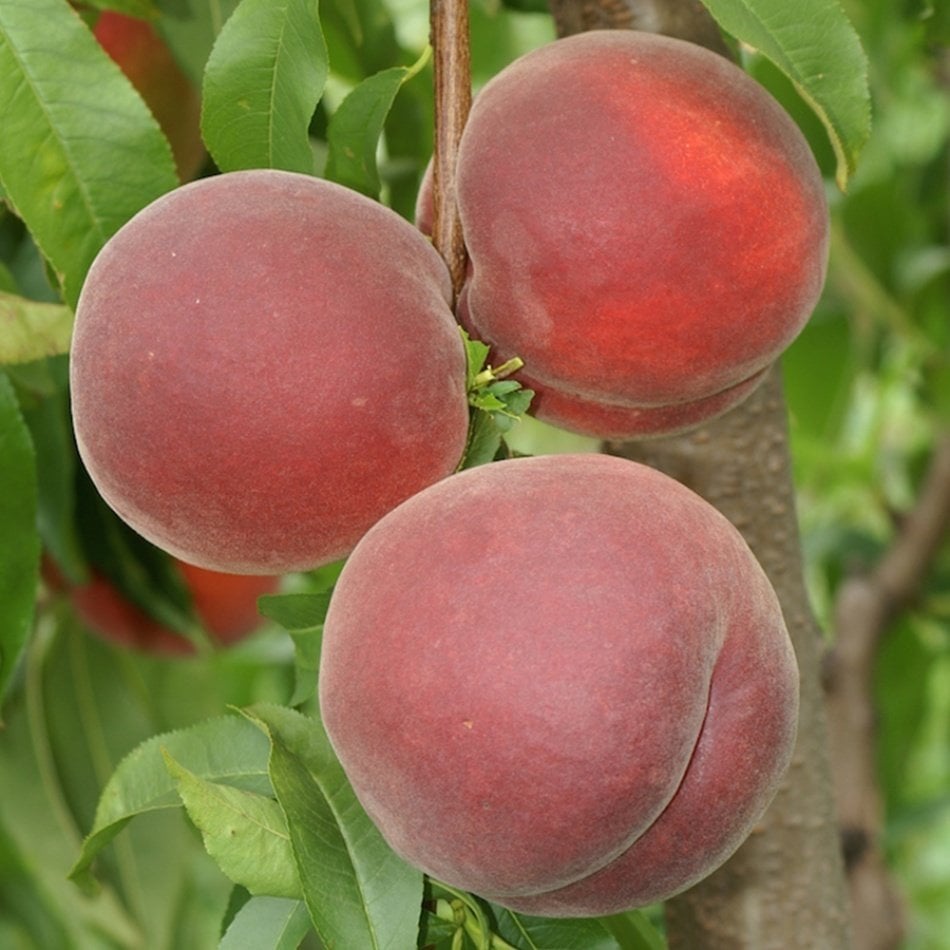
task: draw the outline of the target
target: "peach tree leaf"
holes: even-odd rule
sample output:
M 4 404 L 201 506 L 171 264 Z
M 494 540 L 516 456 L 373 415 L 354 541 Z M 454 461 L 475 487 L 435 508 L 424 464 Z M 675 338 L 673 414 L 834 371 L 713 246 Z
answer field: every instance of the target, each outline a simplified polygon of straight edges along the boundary
M 259 598 L 259 609 L 264 616 L 274 621 L 289 631 L 308 630 L 323 625 L 329 605 L 330 591 L 310 592 L 264 595 Z
M 621 943 L 606 924 L 597 918 L 577 919 L 560 919 L 529 916 L 499 907 L 493 907 L 497 933 L 517 950 L 655 950 L 664 946 L 663 942 L 655 943 L 648 936 L 632 931 L 625 934 Z M 658 940 L 660 936 L 650 927 Z
M 303 901 L 277 897 L 253 897 L 235 915 L 218 945 L 218 950 L 296 950 L 302 940 L 312 929 L 308 912 Z
M 37 522 L 44 551 L 49 554 L 67 580 L 72 583 L 81 583 L 87 580 L 86 563 L 76 519 L 76 458 L 67 392 L 67 364 L 64 358 L 43 362 L 51 389 L 39 395 L 33 393 L 21 399 L 24 419 L 29 429 L 36 457 L 38 500 Z M 11 374 L 16 376 L 23 367 L 16 367 Z M 37 368 L 42 364 L 31 364 L 30 369 Z
M 138 18 L 152 18 L 157 16 L 159 12 L 155 0 L 85 0 L 85 4 L 99 10 L 115 12 Z
M 422 874 L 402 861 L 388 846 L 358 802 L 335 755 L 320 721 L 281 706 L 259 705 L 247 712 L 271 737 L 270 778 L 285 814 L 304 896 L 316 932 L 326 946 L 365 948 L 369 950 L 396 950 L 416 946 L 423 886 Z
M 844 11 L 835 0 L 798 0 L 794 4 L 782 0 L 702 0 L 712 15 L 724 30 L 761 53 L 785 73 L 825 126 L 837 159 L 837 183 L 843 191 L 856 167 L 859 155 L 870 134 L 870 95 L 868 85 L 868 62 L 859 38 Z
M 0 700 L 8 685 L 31 630 L 36 595 L 40 547 L 37 529 L 37 479 L 33 446 L 12 385 L 6 374 L 0 372 L 0 521 L 4 529 L 0 546 Z
M 431 50 L 427 47 L 416 63 L 409 67 L 395 67 L 381 71 L 359 83 L 345 98 L 330 118 L 327 130 L 328 151 L 325 174 L 328 179 L 360 192 L 374 199 L 379 199 L 381 184 L 377 164 L 376 155 L 382 129 L 399 89 L 422 69 L 430 58 Z
M 285 629 L 293 640 L 295 653 L 294 662 L 295 686 L 290 706 L 298 706 L 316 695 L 320 653 L 322 642 L 323 625 L 330 600 L 331 590 L 315 592 L 266 595 L 259 598 L 258 606 L 262 615 L 274 621 Z
M 527 411 L 534 396 L 534 391 L 522 388 L 518 381 L 504 378 L 521 368 L 523 364 L 520 358 L 514 358 L 496 368 L 488 364 L 490 348 L 486 343 L 471 338 L 465 330 L 461 330 L 467 358 L 467 388 L 470 416 L 466 448 L 458 469 L 470 468 L 492 461 L 505 452 L 503 437 Z
M 181 807 L 176 785 L 165 764 L 164 753 L 169 753 L 193 773 L 209 781 L 225 782 L 263 795 L 270 792 L 267 770 L 268 744 L 262 733 L 243 717 L 229 716 L 206 721 L 184 729 L 152 737 L 138 746 L 121 761 L 108 781 L 100 797 L 91 831 L 83 843 L 80 854 L 70 873 L 70 878 L 88 890 L 92 887 L 91 865 L 96 856 L 133 817 L 153 811 Z
M 318 14 L 318 0 L 242 0 L 224 25 L 212 49 L 203 76 L 202 134 L 208 149 L 221 171 L 268 167 L 309 174 L 314 172 L 314 159 L 308 133 L 309 123 L 328 76 L 328 54 Z
M 163 749 L 163 756 L 189 818 L 200 832 L 207 852 L 230 880 L 243 886 L 253 895 L 295 898 L 300 897 L 300 885 L 295 870 L 285 818 L 280 806 L 272 797 L 204 779 L 179 764 L 167 751 Z
M 107 239 L 138 210 L 178 184 L 169 144 L 146 106 L 117 66 L 101 48 L 86 25 L 65 0 L 31 0 L 27 3 L 0 3 L 0 127 L 3 131 L 3 146 L 0 150 L 0 180 L 7 201 L 26 224 L 61 285 L 66 302 L 74 307 L 88 266 Z
M 31 362 L 47 356 L 60 355 L 68 352 L 72 332 L 73 314 L 70 308 L 64 305 L 29 300 L 15 294 L 0 292 L 0 364 Z

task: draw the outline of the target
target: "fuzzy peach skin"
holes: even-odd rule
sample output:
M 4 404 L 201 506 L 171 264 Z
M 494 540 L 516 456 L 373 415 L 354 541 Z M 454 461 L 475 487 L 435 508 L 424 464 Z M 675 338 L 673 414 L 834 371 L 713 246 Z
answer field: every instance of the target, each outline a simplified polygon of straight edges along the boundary
M 277 574 L 313 568 L 345 556 L 369 527 L 396 504 L 455 469 L 465 447 L 468 415 L 464 350 L 450 307 L 450 285 L 446 268 L 427 240 L 394 212 L 348 189 L 314 178 L 273 169 L 219 175 L 183 186 L 144 209 L 109 241 L 91 267 L 78 304 L 71 356 L 73 422 L 80 454 L 103 498 L 133 529 L 180 560 L 227 573 Z
M 472 270 L 460 320 L 474 336 L 494 346 L 496 363 L 515 354 L 525 360 L 524 383 L 537 391 L 532 412 L 544 420 L 593 437 L 626 438 L 682 431 L 725 411 L 748 394 L 809 318 L 824 284 L 828 242 L 828 215 L 822 178 L 805 138 L 773 98 L 738 67 L 699 46 L 650 34 L 622 30 L 589 32 L 556 41 L 523 56 L 494 77 L 476 97 L 460 144 L 456 194 Z M 432 216 L 424 185 L 418 215 L 422 228 Z
M 113 12 L 103 12 L 97 20 L 93 32 L 102 47 L 121 69 L 142 97 L 170 142 L 180 179 L 189 181 L 200 170 L 206 155 L 200 131 L 201 100 L 198 91 L 177 63 L 168 47 L 150 22 Z
M 606 915 L 671 896 L 713 871 L 739 846 L 767 807 L 789 762 L 797 729 L 798 670 L 776 596 L 752 553 L 734 527 L 705 501 L 667 476 L 633 462 L 597 455 L 564 455 L 499 462 L 461 472 L 406 501 L 368 532 L 344 566 L 326 620 L 319 684 L 320 705 L 327 731 L 358 797 L 392 847 L 409 862 L 439 879 L 532 914 L 562 916 Z

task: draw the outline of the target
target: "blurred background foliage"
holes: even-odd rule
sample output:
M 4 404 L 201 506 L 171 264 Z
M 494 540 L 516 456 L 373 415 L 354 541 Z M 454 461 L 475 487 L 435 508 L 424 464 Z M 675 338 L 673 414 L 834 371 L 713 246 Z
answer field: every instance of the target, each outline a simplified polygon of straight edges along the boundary
M 874 111 L 873 135 L 846 196 L 834 190 L 832 153 L 821 128 L 776 71 L 750 53 L 746 65 L 799 119 L 828 178 L 834 233 L 827 289 L 814 318 L 783 359 L 807 574 L 816 611 L 831 638 L 834 597 L 843 578 L 873 565 L 914 503 L 920 478 L 940 433 L 950 427 L 950 7 L 944 0 L 843 0 L 869 54 Z M 31 645 L 3 710 L 0 764 L 0 946 L 12 948 L 213 947 L 231 888 L 205 855 L 198 836 L 177 812 L 133 823 L 110 850 L 102 877 L 110 883 L 94 897 L 83 894 L 64 878 L 92 821 L 99 792 L 118 761 L 142 739 L 256 701 L 288 702 L 293 688 L 293 650 L 288 636 L 270 625 L 237 646 L 209 657 L 169 660 L 129 652 L 87 634 L 62 598 L 44 589 Z M 917 599 L 887 634 L 877 669 L 880 780 L 885 799 L 888 861 L 909 906 L 907 950 L 945 950 L 950 947 L 950 547 L 946 542 Z M 358 80 L 388 66 L 415 63 L 428 38 L 428 10 L 423 0 L 322 0 L 322 16 L 330 50 L 331 84 L 311 126 L 317 158 L 324 157 L 327 116 Z M 400 91 L 379 151 L 385 201 L 411 218 L 418 183 L 431 149 L 431 65 Z M 553 25 L 538 0 L 474 0 L 471 12 L 474 80 L 477 87 L 515 56 L 554 37 Z M 66 430 L 64 358 L 55 358 L 10 372 L 38 444 L 41 479 L 56 482 L 73 463 Z M 159 26 L 191 76 L 199 76 L 214 34 L 235 1 L 159 0 Z M 56 300 L 40 257 L 13 214 L 0 212 L 0 287 L 39 300 Z M 594 450 L 595 444 L 525 421 L 511 441 L 522 451 Z M 71 526 L 46 525 L 43 540 L 69 550 Z M 312 579 L 301 577 L 288 582 L 305 589 Z

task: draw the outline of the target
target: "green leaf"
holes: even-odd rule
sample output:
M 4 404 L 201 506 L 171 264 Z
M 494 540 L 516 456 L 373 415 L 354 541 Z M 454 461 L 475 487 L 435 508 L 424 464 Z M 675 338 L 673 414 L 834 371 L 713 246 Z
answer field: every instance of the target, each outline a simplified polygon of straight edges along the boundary
M 557 919 L 526 916 L 501 907 L 495 907 L 495 915 L 498 934 L 519 950 L 641 950 L 641 945 L 621 946 L 598 919 Z M 646 949 L 646 945 L 642 945 L 642 950 Z
M 19 705 L 11 711 L 0 740 L 0 773 L 2 780 L 0 799 L 0 921 L 26 920 L 35 940 L 22 945 L 26 948 L 99 948 L 129 948 L 143 945 L 143 934 L 111 888 L 104 888 L 94 895 L 82 894 L 66 877 L 79 840 L 71 816 L 65 805 L 49 749 L 42 712 Z M 39 655 L 29 656 L 28 681 L 37 671 Z M 20 944 L 6 943 L 0 934 L 0 947 L 15 948 Z
M 237 7 L 239 0 L 215 0 L 211 2 L 190 3 L 187 17 L 176 16 L 176 11 L 170 8 L 172 4 L 180 4 L 182 0 L 161 0 L 168 10 L 169 15 L 159 20 L 156 26 L 180 66 L 195 88 L 201 88 L 205 68 L 212 48 L 224 24 Z
M 263 616 L 275 621 L 289 633 L 294 643 L 295 657 L 295 687 L 289 705 L 298 706 L 316 695 L 323 626 L 331 595 L 330 590 L 313 593 L 297 593 L 262 596 L 257 603 Z
M 387 845 L 356 799 L 319 721 L 279 706 L 256 706 L 249 712 L 271 736 L 270 776 L 276 795 L 285 813 L 305 899 L 315 929 L 326 946 L 400 950 L 416 946 L 423 886 L 422 874 L 404 863 Z
M 289 631 L 308 630 L 323 624 L 329 606 L 331 591 L 320 592 L 292 593 L 261 596 L 258 601 L 259 609 L 263 616 L 274 621 Z
M 416 63 L 409 67 L 395 67 L 383 70 L 364 80 L 350 92 L 330 118 L 327 130 L 328 152 L 324 175 L 331 180 L 358 191 L 374 199 L 379 199 L 381 185 L 376 158 L 380 135 L 399 89 L 425 66 L 431 55 L 431 48 L 427 47 Z
M 464 469 L 487 463 L 497 458 L 504 450 L 503 437 L 527 411 L 534 396 L 533 390 L 523 389 L 517 381 L 504 378 L 522 367 L 522 361 L 516 357 L 496 368 L 487 363 L 491 347 L 480 341 L 474 340 L 462 329 L 467 359 L 467 389 L 470 408 L 470 419 L 466 450 L 459 468 Z
M 870 100 L 867 59 L 858 36 L 843 10 L 835 0 L 799 0 L 795 4 L 782 0 L 703 0 L 706 6 L 722 28 L 744 43 L 757 49 L 789 77 L 799 93 L 820 118 L 827 131 L 837 158 L 837 183 L 844 191 L 870 132 Z
M 49 553 L 67 579 L 76 583 L 86 580 L 86 562 L 77 530 L 75 484 L 77 460 L 65 387 L 66 361 L 61 359 L 50 362 L 50 372 L 60 376 L 63 388 L 43 398 L 31 400 L 23 398 L 23 415 L 30 432 L 36 457 L 38 500 L 37 522 L 44 550 Z
M 627 950 L 667 950 L 667 943 L 664 936 L 654 925 L 646 912 L 642 910 L 632 910 L 627 912 L 599 918 L 604 927 L 616 938 L 620 946 Z
M 300 885 L 296 874 L 284 813 L 273 798 L 227 785 L 205 780 L 183 767 L 165 749 L 164 758 L 169 772 L 175 781 L 177 790 L 191 821 L 200 830 L 206 850 L 230 880 L 245 887 L 251 894 L 278 897 L 300 898 Z
M 169 145 L 150 112 L 118 67 L 100 47 L 87 27 L 65 0 L 31 0 L 27 3 L 0 3 L 0 87 L 9 92 L 0 99 L 0 126 L 3 130 L 3 147 L 0 151 L 0 181 L 12 206 L 25 223 L 60 281 L 66 302 L 74 307 L 88 267 L 102 245 L 130 216 L 178 183 Z
M 312 928 L 306 906 L 302 901 L 275 897 L 254 897 L 244 905 L 234 918 L 218 946 L 218 950 L 296 950 L 302 940 Z
M 0 292 L 0 364 L 22 363 L 37 360 L 46 356 L 61 355 L 68 352 L 73 327 L 73 314 L 69 306 L 32 301 L 14 294 Z
M 165 764 L 164 754 L 169 753 L 193 773 L 207 780 L 223 781 L 264 794 L 268 793 L 267 768 L 268 744 L 260 731 L 242 717 L 231 716 L 211 720 L 177 731 L 153 737 L 137 747 L 118 766 L 102 792 L 91 831 L 83 843 L 80 855 L 70 873 L 70 878 L 86 888 L 92 885 L 90 867 L 97 854 L 133 817 L 152 811 L 180 807 L 181 803 L 175 783 Z
M 158 9 L 154 0 L 85 0 L 86 4 L 99 10 L 118 12 L 129 16 L 141 18 L 152 18 L 158 16 Z
M 328 76 L 328 55 L 319 19 L 317 0 L 243 0 L 219 33 L 206 67 L 203 88 L 202 133 L 210 153 L 222 171 L 266 167 L 313 174 L 314 158 L 308 135 L 309 123 Z
M 37 487 L 34 449 L 11 383 L 5 374 L 0 372 L 0 515 L 3 535 L 0 550 L 0 701 L 2 699 L 30 633 L 36 596 L 40 547 L 36 521 L 37 513 Z
M 5 263 L 0 262 L 0 292 L 12 294 L 16 293 L 17 288 L 16 281 L 12 273 Z M 0 199 L 2 199 L 2 193 L 0 193 Z

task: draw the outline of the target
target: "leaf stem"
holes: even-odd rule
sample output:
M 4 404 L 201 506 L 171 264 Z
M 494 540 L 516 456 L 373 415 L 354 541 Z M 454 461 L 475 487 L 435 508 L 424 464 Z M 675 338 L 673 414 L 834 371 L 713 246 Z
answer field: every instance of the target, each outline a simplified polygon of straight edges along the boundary
M 518 357 L 513 357 L 496 368 L 488 366 L 474 377 L 472 383 L 472 389 L 482 388 L 490 383 L 503 379 L 516 372 L 524 366 L 523 360 Z

